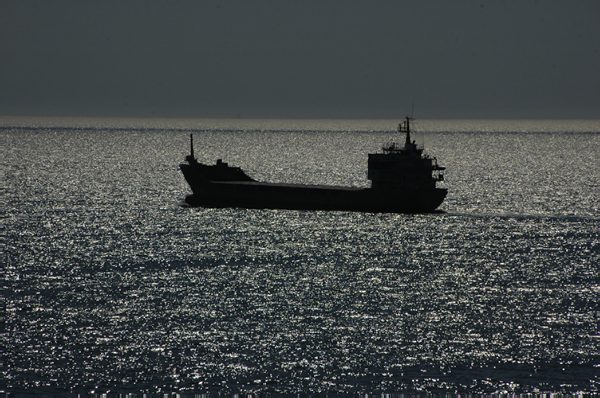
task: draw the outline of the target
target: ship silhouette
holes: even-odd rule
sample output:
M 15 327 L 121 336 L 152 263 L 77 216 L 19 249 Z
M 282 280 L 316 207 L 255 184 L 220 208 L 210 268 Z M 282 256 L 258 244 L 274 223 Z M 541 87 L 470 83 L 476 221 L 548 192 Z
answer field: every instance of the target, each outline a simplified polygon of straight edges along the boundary
M 423 148 L 418 146 L 410 137 L 410 117 L 406 118 L 398 127 L 398 132 L 406 134 L 404 146 L 392 143 L 382 147 L 383 153 L 373 153 L 368 155 L 368 178 L 372 185 L 368 188 L 322 185 L 312 185 L 262 182 L 254 180 L 238 167 L 233 167 L 218 159 L 215 165 L 206 165 L 198 162 L 194 155 L 193 142 L 193 135 L 190 135 L 190 153 L 186 158 L 186 163 L 180 164 L 180 168 L 193 193 L 184 200 L 191 206 L 225 208 L 229 207 L 262 209 L 319 210 L 331 210 L 365 212 L 412 213 L 428 213 L 436 211 L 447 195 L 447 189 L 437 187 L 437 183 L 443 181 L 443 172 L 446 167 L 439 166 L 437 160 L 423 153 Z

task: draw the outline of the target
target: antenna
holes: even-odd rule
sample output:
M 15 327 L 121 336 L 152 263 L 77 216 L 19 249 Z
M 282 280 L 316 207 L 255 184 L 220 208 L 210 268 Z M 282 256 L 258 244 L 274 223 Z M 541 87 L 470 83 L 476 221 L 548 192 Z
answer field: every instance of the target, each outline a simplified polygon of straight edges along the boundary
M 411 112 L 411 119 L 415 120 L 414 119 L 414 97 L 412 101 Z M 423 149 L 425 146 L 425 139 L 424 134 L 422 134 L 423 144 Z

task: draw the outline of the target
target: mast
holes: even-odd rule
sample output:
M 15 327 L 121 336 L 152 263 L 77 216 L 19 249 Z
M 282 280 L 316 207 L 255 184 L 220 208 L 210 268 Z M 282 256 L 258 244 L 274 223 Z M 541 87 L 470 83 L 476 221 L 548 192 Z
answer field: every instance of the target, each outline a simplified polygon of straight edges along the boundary
M 411 118 L 407 116 L 404 122 L 404 123 L 398 125 L 398 132 L 406 132 L 405 149 L 413 149 L 410 136 L 410 122 Z
M 409 148 L 411 144 L 410 133 L 410 119 L 407 115 L 406 120 L 406 135 L 405 148 L 407 149 Z
M 193 137 L 193 133 L 190 133 L 190 155 L 186 156 L 186 160 L 190 163 L 192 163 L 196 162 L 195 156 L 194 156 Z
M 193 139 L 193 133 L 190 133 L 190 154 L 191 158 L 194 158 L 194 154 Z

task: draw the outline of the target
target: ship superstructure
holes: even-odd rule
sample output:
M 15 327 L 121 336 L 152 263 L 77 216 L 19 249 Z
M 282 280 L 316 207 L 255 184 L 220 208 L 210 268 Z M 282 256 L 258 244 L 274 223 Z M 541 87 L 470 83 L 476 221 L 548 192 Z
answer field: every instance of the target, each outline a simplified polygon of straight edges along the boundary
M 420 190 L 435 189 L 437 182 L 443 181 L 443 172 L 445 168 L 438 165 L 436 158 L 432 158 L 423 153 L 423 147 L 419 148 L 415 141 L 411 141 L 410 130 L 410 117 L 398 126 L 398 132 L 407 134 L 403 148 L 394 142 L 382 147 L 383 153 L 369 154 L 368 167 L 368 178 L 371 182 L 371 188 L 376 189 L 405 190 Z

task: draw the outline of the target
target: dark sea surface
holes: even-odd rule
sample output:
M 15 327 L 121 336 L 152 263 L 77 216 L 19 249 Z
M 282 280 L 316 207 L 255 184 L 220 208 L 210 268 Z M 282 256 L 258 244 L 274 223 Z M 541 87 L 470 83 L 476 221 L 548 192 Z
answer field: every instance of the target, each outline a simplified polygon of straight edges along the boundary
M 450 191 L 438 214 L 414 215 L 337 212 L 188 208 L 181 203 L 190 190 L 177 167 L 189 150 L 189 133 L 194 133 L 197 159 L 212 164 L 218 158 L 240 167 L 255 179 L 279 182 L 366 186 L 367 154 L 378 151 L 385 142 L 404 140 L 394 133 L 397 121 L 156 120 L 0 118 L 4 183 L 3 305 L 4 309 L 2 392 L 42 394 L 81 393 L 291 393 L 414 394 L 437 393 L 599 393 L 600 385 L 600 121 L 415 121 L 416 139 L 447 168 L 445 185 Z

